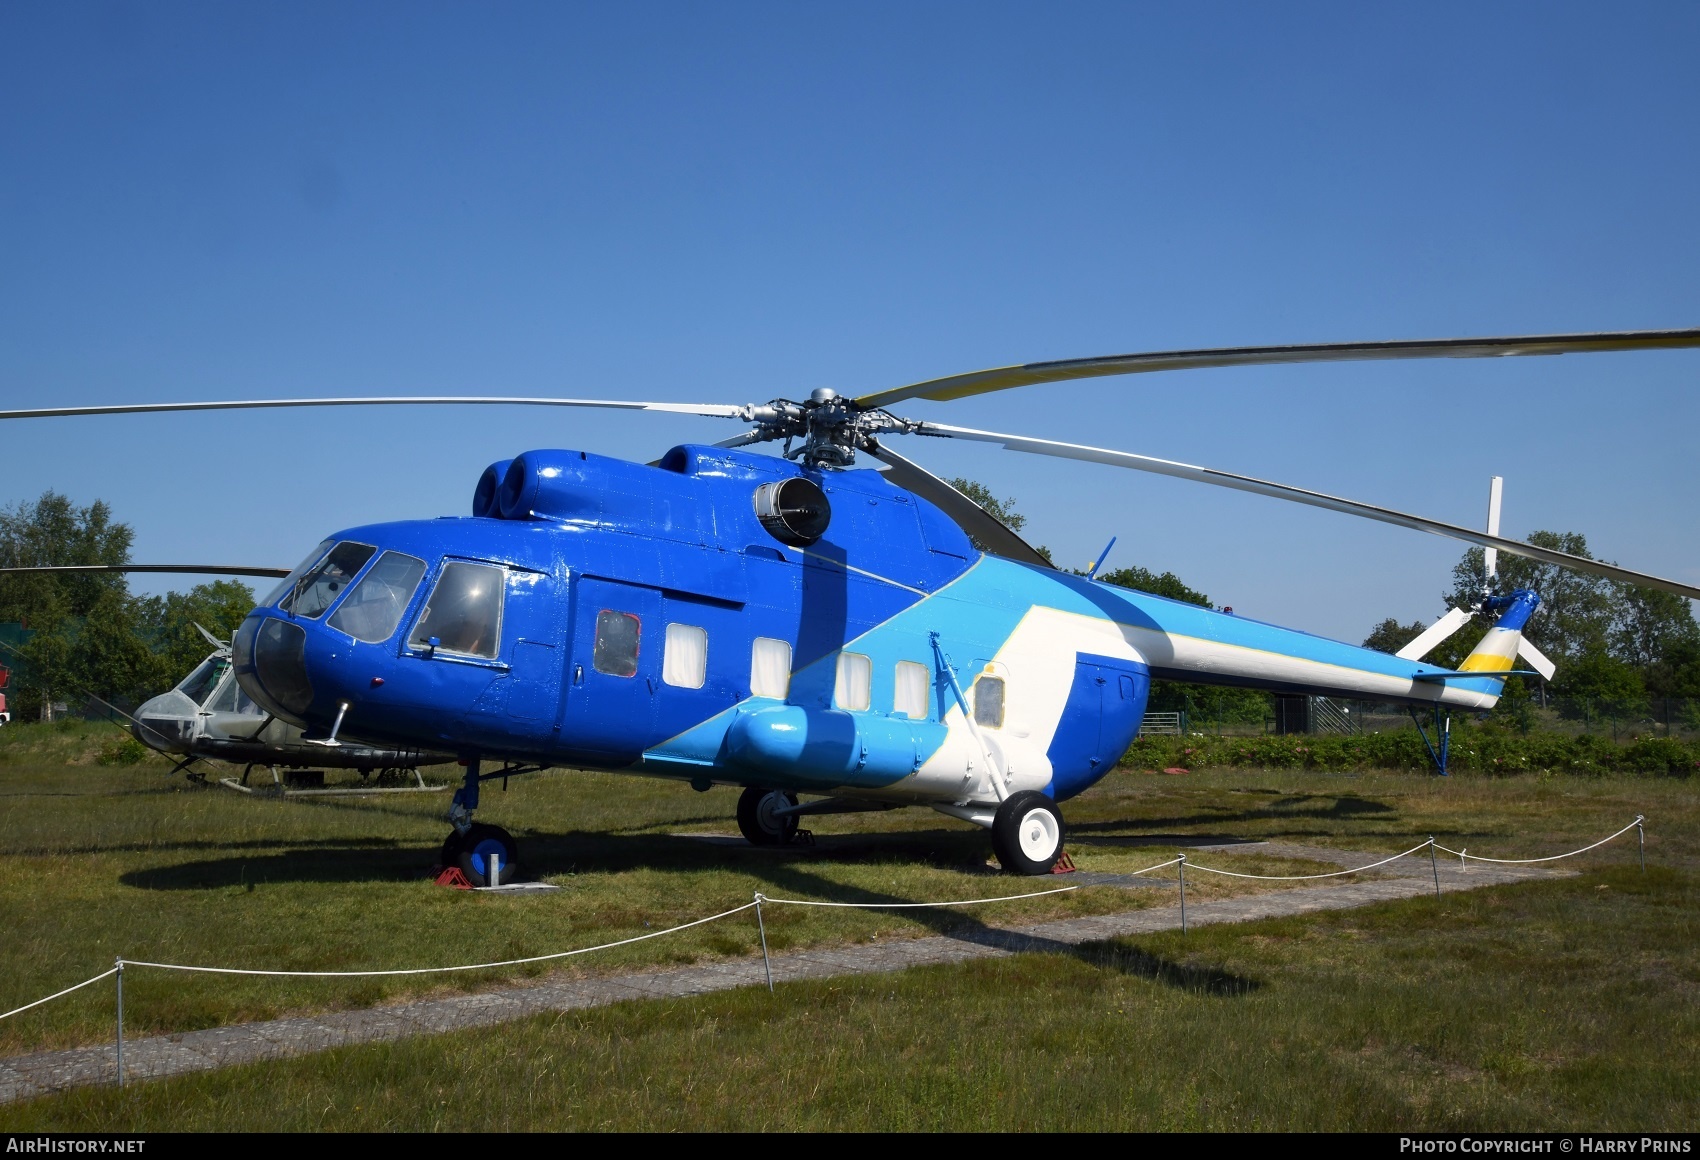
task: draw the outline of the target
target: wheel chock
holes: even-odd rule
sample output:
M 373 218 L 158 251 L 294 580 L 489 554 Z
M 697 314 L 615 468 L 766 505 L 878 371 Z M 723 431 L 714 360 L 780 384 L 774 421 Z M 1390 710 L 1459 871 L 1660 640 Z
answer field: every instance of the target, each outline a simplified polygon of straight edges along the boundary
M 434 883 L 439 886 L 462 890 L 472 890 L 473 886 L 458 866 L 452 866 L 445 869 L 434 878 Z

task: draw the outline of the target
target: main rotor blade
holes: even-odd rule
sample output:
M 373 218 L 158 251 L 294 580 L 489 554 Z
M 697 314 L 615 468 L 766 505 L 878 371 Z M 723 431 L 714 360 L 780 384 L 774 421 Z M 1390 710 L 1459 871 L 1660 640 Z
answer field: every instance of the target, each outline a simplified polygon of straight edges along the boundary
M 1007 449 L 1140 470 L 1288 500 L 1444 536 L 1550 564 L 1599 575 L 1621 582 L 1658 588 L 1700 601 L 1700 588 L 1522 542 L 1423 517 L 1313 491 L 1213 469 L 1119 451 L 923 422 L 914 433 L 1000 444 Z
M 1024 364 L 938 378 L 855 398 L 861 408 L 882 408 L 912 398 L 946 401 L 1028 385 L 1144 372 L 1253 365 L 1394 359 L 1490 357 L 1700 347 L 1700 327 L 1691 329 L 1500 337 L 1217 348 L 1143 353 Z
M 946 481 L 934 475 L 889 448 L 870 440 L 862 449 L 888 465 L 887 475 L 893 483 L 928 500 L 940 508 L 986 551 L 998 556 L 1051 569 L 1055 566 L 994 515 Z
M 291 574 L 288 568 L 276 568 L 194 564 L 182 565 L 163 565 L 136 564 L 132 565 L 81 565 L 0 567 L 0 574 L 105 573 L 169 573 L 247 576 L 283 578 Z
M 0 419 L 14 419 L 164 412 L 181 412 L 341 406 L 418 405 L 494 405 L 572 407 L 648 411 L 730 418 L 742 417 L 745 407 L 727 405 L 526 397 L 456 396 L 420 396 L 416 397 L 348 397 L 297 399 L 243 400 L 147 404 L 126 404 L 0 411 Z
M 771 437 L 758 428 L 718 442 L 714 446 L 728 449 L 732 449 L 768 440 Z

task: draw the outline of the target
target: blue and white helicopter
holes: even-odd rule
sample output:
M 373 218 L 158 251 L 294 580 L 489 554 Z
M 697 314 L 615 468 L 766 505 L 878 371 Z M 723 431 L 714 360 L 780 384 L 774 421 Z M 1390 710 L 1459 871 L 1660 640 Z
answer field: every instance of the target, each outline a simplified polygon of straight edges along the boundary
M 352 527 L 325 538 L 243 622 L 232 643 L 241 688 L 262 707 L 329 749 L 348 738 L 457 754 L 466 766 L 444 852 L 476 885 L 516 869 L 520 855 L 506 830 L 474 820 L 482 781 L 558 765 L 743 787 L 738 824 L 752 844 L 787 843 L 806 814 L 923 806 L 988 829 L 1003 868 L 1030 875 L 1051 871 L 1064 847 L 1060 805 L 1110 772 L 1138 731 L 1153 678 L 1399 702 L 1443 712 L 1492 708 L 1520 651 L 1535 592 L 1483 593 L 1480 609 L 1497 619 L 1458 671 L 1423 663 L 1421 656 L 1468 616 L 1457 612 L 1397 656 L 1060 572 L 983 508 L 887 445 L 899 434 L 974 440 L 1026 452 L 1154 472 L 1327 508 L 1699 599 L 1699 588 L 1419 516 L 1250 477 L 1119 451 L 905 419 L 887 409 L 908 399 L 952 400 L 1019 386 L 1158 370 L 1337 360 L 1524 355 L 1700 346 L 1698 330 L 1197 350 L 1030 364 L 928 381 L 852 399 L 818 389 L 807 399 L 746 406 L 494 397 L 342 398 L 120 405 L 0 412 L 0 419 L 137 412 L 380 404 L 511 404 L 672 412 L 744 421 L 751 429 L 719 444 L 678 446 L 648 466 L 568 449 L 531 451 L 489 466 L 475 489 L 471 515 Z M 883 463 L 884 471 L 856 468 L 858 453 Z M 778 441 L 780 457 L 741 448 Z

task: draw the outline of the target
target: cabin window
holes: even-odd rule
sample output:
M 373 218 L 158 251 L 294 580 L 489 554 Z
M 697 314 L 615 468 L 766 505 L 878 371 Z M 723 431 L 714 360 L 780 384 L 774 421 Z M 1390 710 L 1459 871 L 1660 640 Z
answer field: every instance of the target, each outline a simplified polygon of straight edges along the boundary
M 603 610 L 598 613 L 593 651 L 593 667 L 597 672 L 620 677 L 634 677 L 637 671 L 641 630 L 639 618 L 633 614 L 611 610 Z
M 851 710 L 867 710 L 871 703 L 871 660 L 865 655 L 841 651 L 837 660 L 835 702 L 839 708 Z
M 988 675 L 980 678 L 974 685 L 973 705 L 975 724 L 990 728 L 1001 728 L 1004 720 L 1005 698 L 1005 683 L 1002 678 Z
M 701 688 L 705 682 L 706 668 L 707 633 L 703 628 L 677 623 L 669 623 L 666 629 L 663 663 L 663 681 L 670 685 L 693 689 Z
M 291 585 L 278 607 L 297 616 L 315 619 L 322 615 L 342 594 L 360 571 L 376 552 L 375 546 L 346 541 L 338 544 L 314 567 Z
M 905 715 L 912 719 L 925 719 L 929 712 L 929 671 L 926 665 L 910 661 L 898 661 L 896 665 L 895 676 L 894 711 Z
M 489 659 L 498 656 L 504 591 L 505 571 L 501 567 L 455 561 L 446 563 L 408 641 L 411 648 L 428 648 L 432 637 L 438 638 L 437 650 Z
M 344 632 L 363 642 L 376 643 L 388 640 L 398 626 L 426 570 L 425 561 L 400 552 L 386 550 L 327 621 L 328 626 Z
M 792 649 L 788 642 L 776 638 L 758 637 L 753 640 L 751 666 L 750 691 L 752 696 L 769 697 L 783 700 L 788 694 Z

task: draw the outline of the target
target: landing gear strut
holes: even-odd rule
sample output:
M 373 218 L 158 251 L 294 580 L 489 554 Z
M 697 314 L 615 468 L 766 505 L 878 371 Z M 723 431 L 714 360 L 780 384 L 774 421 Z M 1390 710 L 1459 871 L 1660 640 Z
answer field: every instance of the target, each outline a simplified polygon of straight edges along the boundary
M 500 883 L 512 881 L 519 869 L 517 844 L 511 835 L 501 827 L 472 821 L 472 816 L 479 804 L 480 762 L 475 758 L 467 760 L 463 786 L 455 792 L 447 815 L 454 829 L 445 841 L 440 855 L 443 867 L 458 867 L 474 887 L 490 886 L 492 876 Z

